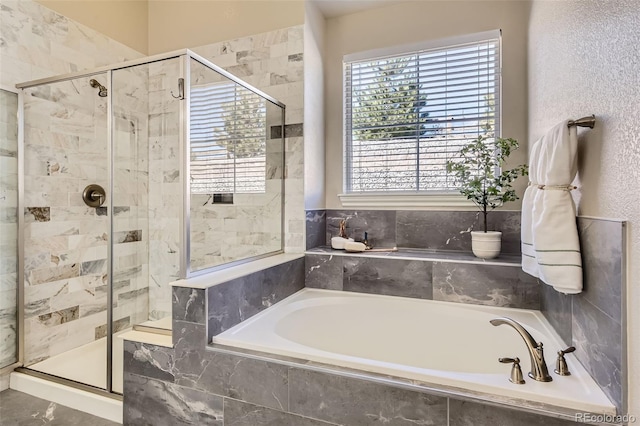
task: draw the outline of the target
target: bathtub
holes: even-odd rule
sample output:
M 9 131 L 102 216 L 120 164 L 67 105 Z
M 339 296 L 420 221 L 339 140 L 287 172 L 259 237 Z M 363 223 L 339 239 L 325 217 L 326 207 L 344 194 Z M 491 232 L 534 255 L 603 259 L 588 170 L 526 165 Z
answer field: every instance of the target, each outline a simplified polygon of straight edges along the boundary
M 307 288 L 300 291 L 234 327 L 214 337 L 212 343 L 306 360 L 406 379 L 433 387 L 439 385 L 466 390 L 465 394 L 478 395 L 483 398 L 494 396 L 540 403 L 572 410 L 614 415 L 617 410 L 572 354 L 566 356 L 571 376 L 559 376 L 554 373 L 556 352 L 566 347 L 541 313 L 537 311 L 483 306 Z M 521 323 L 536 340 L 544 343 L 546 360 L 553 382 L 544 383 L 535 381 L 527 376 L 531 364 L 524 341 L 514 329 L 506 325 L 493 327 L 488 320 L 503 316 L 509 317 Z M 511 365 L 498 363 L 498 357 L 520 357 L 526 384 L 519 386 L 508 381 Z

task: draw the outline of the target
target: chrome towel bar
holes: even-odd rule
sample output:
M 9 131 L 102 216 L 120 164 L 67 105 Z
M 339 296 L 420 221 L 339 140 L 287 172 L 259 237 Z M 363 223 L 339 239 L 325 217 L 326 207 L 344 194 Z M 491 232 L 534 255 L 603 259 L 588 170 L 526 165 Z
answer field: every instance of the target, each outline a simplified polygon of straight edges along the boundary
M 579 119 L 575 120 L 570 120 L 568 123 L 568 127 L 578 126 L 579 127 L 588 127 L 592 129 L 595 125 L 595 115 L 590 115 L 592 116 L 583 117 Z

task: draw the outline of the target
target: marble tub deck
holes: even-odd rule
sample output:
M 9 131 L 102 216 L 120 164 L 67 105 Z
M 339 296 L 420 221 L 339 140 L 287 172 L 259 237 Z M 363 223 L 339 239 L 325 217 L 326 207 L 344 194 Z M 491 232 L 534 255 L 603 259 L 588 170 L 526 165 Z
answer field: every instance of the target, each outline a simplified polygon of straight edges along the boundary
M 103 426 L 115 426 L 117 423 L 79 411 L 42 399 L 31 396 L 24 393 L 9 389 L 4 391 L 0 392 L 0 424 L 9 426 L 9 425 L 32 426 L 40 425 L 63 426 L 80 425 Z

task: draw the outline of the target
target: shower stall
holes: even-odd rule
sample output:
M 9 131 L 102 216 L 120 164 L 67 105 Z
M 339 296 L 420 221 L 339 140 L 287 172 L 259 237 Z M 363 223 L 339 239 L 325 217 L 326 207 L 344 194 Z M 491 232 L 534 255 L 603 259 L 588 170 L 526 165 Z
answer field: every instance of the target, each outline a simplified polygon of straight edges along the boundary
M 171 328 L 171 282 L 283 250 L 284 156 L 284 105 L 193 52 L 183 50 L 98 69 L 18 84 L 19 142 L 18 224 L 19 240 L 18 291 L 19 357 L 26 373 L 109 393 L 122 393 L 122 332 L 133 328 L 168 334 Z

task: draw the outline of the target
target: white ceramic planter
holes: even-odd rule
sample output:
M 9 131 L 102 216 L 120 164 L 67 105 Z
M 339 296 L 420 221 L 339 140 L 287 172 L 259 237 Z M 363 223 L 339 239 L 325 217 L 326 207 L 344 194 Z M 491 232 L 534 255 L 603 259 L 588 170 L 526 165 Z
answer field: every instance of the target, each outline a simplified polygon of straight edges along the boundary
M 496 231 L 490 231 L 486 232 L 478 231 L 471 231 L 472 243 L 472 250 L 475 256 L 484 259 L 491 259 L 496 257 L 500 254 L 501 248 L 501 240 L 502 232 Z

